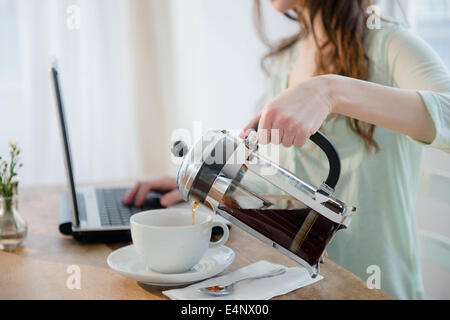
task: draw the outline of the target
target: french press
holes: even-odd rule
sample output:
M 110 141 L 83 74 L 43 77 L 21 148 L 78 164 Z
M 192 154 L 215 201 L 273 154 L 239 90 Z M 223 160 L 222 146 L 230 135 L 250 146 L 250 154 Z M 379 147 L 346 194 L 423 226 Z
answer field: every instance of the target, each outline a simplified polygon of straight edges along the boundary
M 259 150 L 255 131 L 252 131 L 245 140 L 224 131 L 208 131 L 189 150 L 183 141 L 176 141 L 171 150 L 175 156 L 183 158 L 176 177 L 178 188 L 186 201 L 200 202 L 232 223 L 243 229 L 305 267 L 313 278 L 319 273 L 319 266 L 326 248 L 338 230 L 348 227 L 355 208 L 348 206 L 333 196 L 334 188 L 340 176 L 340 161 L 337 151 L 327 137 L 318 131 L 309 138 L 325 152 L 329 163 L 329 171 L 327 179 L 317 188 L 312 186 L 270 160 Z

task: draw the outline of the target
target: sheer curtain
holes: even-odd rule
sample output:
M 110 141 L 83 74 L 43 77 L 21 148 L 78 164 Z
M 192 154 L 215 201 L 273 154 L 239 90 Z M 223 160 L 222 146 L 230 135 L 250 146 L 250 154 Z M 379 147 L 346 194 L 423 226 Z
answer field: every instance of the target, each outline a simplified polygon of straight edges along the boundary
M 0 154 L 6 154 L 8 139 L 18 139 L 22 148 L 24 166 L 20 176 L 24 184 L 63 184 L 65 178 L 55 110 L 48 72 L 52 57 L 58 57 L 64 98 L 66 107 L 76 176 L 81 181 L 103 181 L 136 179 L 175 172 L 176 168 L 169 160 L 170 136 L 176 128 L 187 128 L 194 138 L 206 129 L 238 129 L 254 116 L 258 104 L 265 91 L 267 79 L 260 68 L 259 59 L 266 50 L 258 40 L 252 22 L 252 0 L 209 1 L 205 0 L 69 0 L 0 0 L 0 119 Z M 437 22 L 429 22 L 429 32 L 425 33 L 419 20 L 428 1 L 420 0 L 402 0 L 402 5 L 410 24 L 432 44 L 446 61 L 450 61 L 445 39 L 435 38 L 446 30 L 445 26 L 436 32 Z M 267 1 L 262 1 L 267 30 L 271 38 L 280 38 L 295 31 L 296 25 L 271 9 Z M 448 170 L 448 155 L 435 150 L 426 150 L 424 166 Z M 396 0 L 379 0 L 382 13 L 403 20 L 403 15 Z M 68 9 L 75 4 L 80 10 L 80 29 L 69 29 L 67 23 L 72 14 Z M 447 0 L 434 0 L 427 6 L 431 8 Z
M 252 22 L 252 0 L 209 1 L 205 0 L 69 0 L 0 0 L 0 119 L 0 154 L 6 154 L 8 139 L 17 139 L 22 147 L 24 165 L 21 176 L 23 184 L 64 184 L 64 171 L 55 110 L 48 72 L 52 57 L 58 57 L 64 98 L 66 106 L 76 175 L 80 181 L 104 181 L 143 178 L 176 171 L 176 167 L 169 161 L 170 134 L 177 128 L 187 128 L 194 137 L 209 128 L 239 129 L 253 116 L 266 87 L 266 78 L 260 68 L 259 59 L 266 50 L 258 40 Z M 296 25 L 269 8 L 268 1 L 262 1 L 267 30 L 271 38 L 280 38 L 295 31 Z M 403 0 L 401 3 L 411 25 L 421 33 L 423 23 L 416 23 L 424 11 L 425 0 Z M 448 154 L 428 149 L 425 155 L 425 166 L 448 170 Z M 379 0 L 382 13 L 403 20 L 403 15 L 396 0 Z M 80 9 L 80 29 L 69 29 L 67 23 L 72 14 L 68 9 L 75 5 Z M 436 23 L 430 23 L 430 32 L 422 34 L 437 50 L 440 44 L 444 51 L 446 40 L 427 38 L 427 34 L 437 36 Z M 449 62 L 450 53 L 446 51 L 438 52 Z M 430 8 L 447 0 L 433 0 Z
M 53 59 L 58 59 L 63 97 L 65 104 L 76 176 L 81 181 L 101 181 L 122 180 L 157 174 L 166 170 L 164 136 L 164 111 L 161 101 L 158 64 L 155 52 L 155 30 L 151 2 L 144 0 L 127 1 L 123 0 L 96 1 L 88 0 L 44 0 L 40 1 L 20 0 L 0 0 L 0 9 L 5 15 L 2 20 L 4 28 L 1 35 L 3 45 L 9 45 L 10 56 L 1 62 L 2 71 L 9 68 L 12 79 L 5 87 L 6 80 L 1 82 L 2 98 L 0 113 L 1 152 L 5 155 L 7 139 L 18 139 L 23 151 L 22 158 L 25 165 L 21 174 L 24 184 L 51 184 L 64 182 L 62 151 L 48 69 Z M 79 28 L 69 29 L 68 22 L 74 5 L 80 9 Z M 8 29 L 17 36 L 8 38 Z
M 176 166 L 170 162 L 170 138 L 174 129 L 185 128 L 191 133 L 191 141 L 208 129 L 240 129 L 255 115 L 258 102 L 264 94 L 267 79 L 260 68 L 259 59 L 266 50 L 257 38 L 252 19 L 252 0 L 231 0 L 225 1 L 185 0 L 0 0 L 0 43 L 8 44 L 6 51 L 0 50 L 0 55 L 6 55 L 0 61 L 0 116 L 3 122 L 0 126 L 0 154 L 6 154 L 8 139 L 18 139 L 23 151 L 22 157 L 24 166 L 20 176 L 23 185 L 61 184 L 65 182 L 62 153 L 48 69 L 54 56 L 58 59 L 76 176 L 79 182 L 125 180 L 143 178 L 175 172 Z M 270 9 L 265 12 L 271 37 L 278 38 L 295 30 L 295 24 Z M 73 5 L 80 9 L 80 29 L 70 29 L 67 24 L 73 13 Z M 265 9 L 269 9 L 269 1 L 263 1 Z M 9 70 L 8 76 L 1 77 L 5 70 Z

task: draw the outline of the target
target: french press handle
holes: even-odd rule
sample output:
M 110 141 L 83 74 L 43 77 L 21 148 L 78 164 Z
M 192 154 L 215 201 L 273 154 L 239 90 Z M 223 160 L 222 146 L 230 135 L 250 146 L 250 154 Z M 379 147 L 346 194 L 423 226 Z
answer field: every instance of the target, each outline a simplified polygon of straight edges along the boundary
M 341 166 L 340 162 L 340 158 L 335 147 L 332 143 L 324 134 L 319 131 L 310 136 L 310 140 L 322 149 L 327 157 L 329 164 L 329 172 L 327 178 L 324 183 L 330 188 L 334 189 L 338 181 L 340 174 Z M 253 128 L 256 132 L 258 129 L 258 123 Z

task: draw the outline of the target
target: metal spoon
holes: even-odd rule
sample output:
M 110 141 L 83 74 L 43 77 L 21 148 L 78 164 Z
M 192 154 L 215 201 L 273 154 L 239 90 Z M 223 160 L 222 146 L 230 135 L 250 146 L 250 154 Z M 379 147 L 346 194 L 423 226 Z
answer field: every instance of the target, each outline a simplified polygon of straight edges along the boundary
M 234 290 L 234 285 L 241 281 L 258 279 L 267 278 L 284 274 L 287 271 L 284 269 L 275 269 L 265 274 L 258 276 L 250 277 L 241 279 L 233 282 L 227 285 L 217 285 L 206 287 L 200 288 L 199 290 L 204 293 L 214 296 L 223 296 L 231 294 Z

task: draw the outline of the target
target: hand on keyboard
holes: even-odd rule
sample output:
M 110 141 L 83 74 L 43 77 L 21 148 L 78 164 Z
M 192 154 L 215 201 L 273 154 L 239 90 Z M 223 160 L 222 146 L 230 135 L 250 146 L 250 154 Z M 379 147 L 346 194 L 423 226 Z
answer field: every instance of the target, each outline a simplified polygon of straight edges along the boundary
M 125 205 L 133 205 L 139 207 L 143 205 L 147 194 L 151 191 L 155 191 L 165 193 L 161 196 L 160 201 L 161 205 L 165 207 L 172 205 L 182 200 L 182 195 L 178 190 L 176 186 L 176 179 L 173 177 L 164 177 L 158 179 L 147 181 L 142 181 L 137 183 L 132 189 L 128 191 L 123 195 L 122 202 Z

